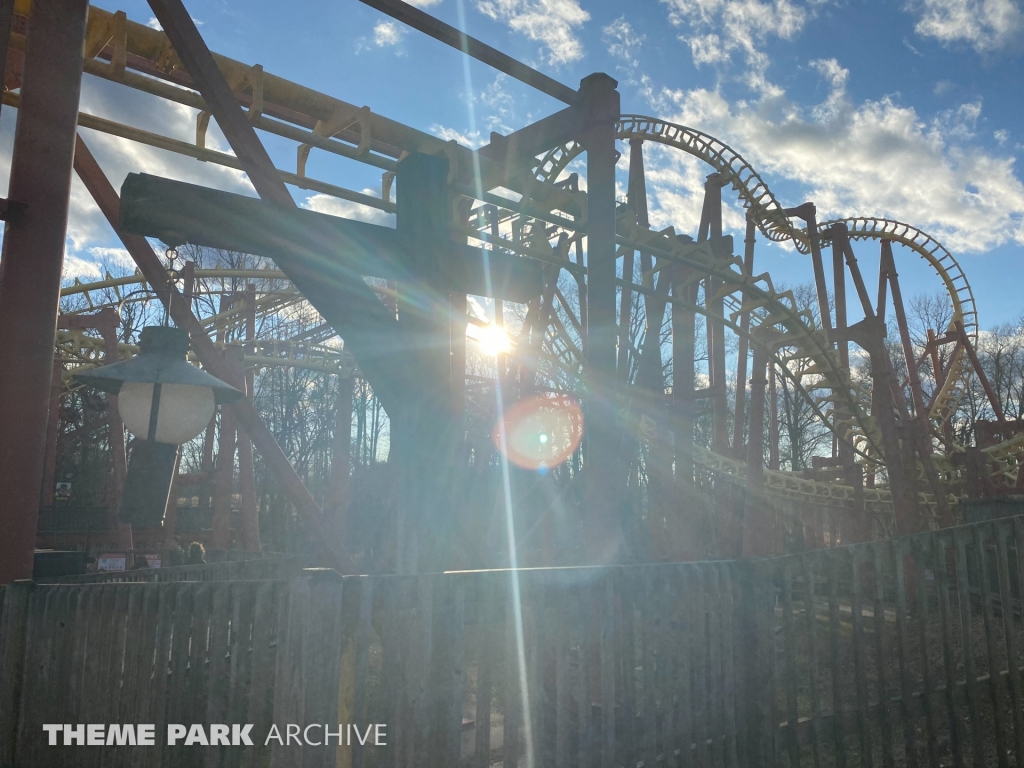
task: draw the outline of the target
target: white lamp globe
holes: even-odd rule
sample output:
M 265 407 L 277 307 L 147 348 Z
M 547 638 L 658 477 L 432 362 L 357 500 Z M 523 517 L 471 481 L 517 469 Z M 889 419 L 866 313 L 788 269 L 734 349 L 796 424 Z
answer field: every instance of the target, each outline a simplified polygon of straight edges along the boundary
M 186 384 L 162 383 L 159 401 L 155 435 L 155 442 L 169 444 L 183 444 L 202 432 L 212 419 L 215 408 L 214 393 L 212 387 Z M 118 394 L 118 410 L 127 429 L 142 439 L 148 440 L 154 388 L 154 383 L 128 381 L 122 385 Z

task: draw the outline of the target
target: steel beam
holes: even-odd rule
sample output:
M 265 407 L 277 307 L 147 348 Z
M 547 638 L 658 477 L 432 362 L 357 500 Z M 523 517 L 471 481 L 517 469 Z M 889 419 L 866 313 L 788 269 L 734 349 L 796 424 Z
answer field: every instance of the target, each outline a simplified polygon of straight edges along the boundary
M 763 450 L 765 409 L 765 400 L 769 362 L 767 350 L 762 345 L 755 345 L 750 386 L 750 427 L 746 450 L 746 482 L 742 528 L 742 558 L 774 555 L 775 536 L 772 523 L 771 510 L 764 492 L 765 479 Z
M 34 5 L 25 54 L 21 96 L 10 175 L 8 198 L 26 206 L 21 215 L 7 222 L 0 265 L 0 357 L 11 367 L 6 376 L 0 376 L 0 585 L 32 576 L 41 481 L 43 476 L 48 407 L 70 191 L 88 3 L 84 0 L 54 0 Z
M 391 418 L 392 456 L 400 472 L 399 507 L 401 535 L 397 566 L 399 573 L 436 572 L 449 567 L 454 529 L 452 502 L 453 481 L 462 465 L 460 421 L 463 413 L 456 414 L 453 405 L 454 378 L 457 374 L 464 382 L 465 368 L 460 372 L 453 370 L 451 334 L 451 302 L 442 262 L 451 245 L 447 183 L 449 164 L 447 159 L 416 153 L 399 162 L 397 198 L 397 234 L 409 250 L 412 260 L 409 279 L 398 284 L 399 295 L 396 364 L 404 367 L 414 378 L 388 413 Z
M 366 4 L 413 28 L 426 34 L 516 79 L 568 104 L 573 104 L 577 98 L 577 91 L 532 68 L 401 0 L 360 0 Z
M 296 286 L 309 300 L 317 302 L 317 286 L 323 287 L 328 272 L 337 290 L 366 303 L 366 311 L 343 322 L 329 305 L 338 301 L 339 295 L 326 296 L 326 305 L 317 307 L 328 321 L 342 324 L 334 326 L 356 350 L 359 342 L 352 335 L 352 322 L 393 325 L 393 317 L 363 282 L 363 275 L 401 281 L 417 278 L 411 271 L 416 250 L 402 243 L 395 229 L 296 208 L 285 208 L 254 198 L 143 174 L 129 174 L 122 188 L 121 228 L 127 233 L 159 238 L 168 244 L 181 242 L 271 257 L 290 276 L 295 275 Z M 513 301 L 526 301 L 541 293 L 541 262 L 500 251 L 488 252 L 489 276 L 485 271 L 480 247 L 451 244 L 437 266 L 446 275 L 449 290 L 483 296 L 495 296 Z
M 350 498 L 351 455 L 353 403 L 353 378 L 338 376 L 338 390 L 335 412 L 334 433 L 332 443 L 331 462 L 328 497 L 325 507 L 325 513 L 334 517 L 336 530 L 340 531 L 343 537 L 346 533 L 347 514 Z
M 241 511 L 241 537 L 243 548 L 248 551 L 260 551 L 260 535 L 258 513 L 258 503 L 256 490 L 252 440 L 244 430 L 239 430 L 237 441 Z M 245 307 L 245 337 L 248 342 L 256 338 L 256 293 L 254 285 L 248 284 L 244 295 Z M 240 383 L 244 382 L 244 391 L 250 403 L 254 403 L 254 369 L 245 367 L 244 360 L 237 360 L 238 367 L 236 374 Z M 245 354 L 251 354 L 256 350 L 250 343 L 245 346 Z M 339 531 L 338 535 L 342 536 L 344 531 Z
M 588 206 L 587 217 L 587 292 L 588 314 L 587 342 L 585 350 L 586 410 L 584 504 L 585 550 L 590 563 L 616 562 L 623 556 L 622 530 L 619 522 L 625 477 L 623 466 L 628 467 L 628 457 L 619 456 L 620 435 L 617 426 L 616 347 L 616 319 L 615 168 L 617 157 L 615 142 L 615 123 L 619 115 L 619 97 L 616 80 L 599 72 L 582 79 L 580 92 L 588 116 L 580 139 L 587 153 Z
M 211 508 L 212 540 L 215 549 L 231 549 L 231 510 L 237 436 L 236 421 L 233 410 L 222 404 L 221 409 L 216 467 L 213 473 L 213 498 Z M 237 347 L 228 347 L 223 354 L 226 363 L 234 375 L 226 381 L 237 387 L 242 384 L 237 375 L 242 365 L 243 350 Z
M 740 326 L 742 331 L 738 336 L 737 365 L 733 439 L 732 445 L 735 456 L 740 456 L 744 443 L 746 386 L 749 346 L 748 333 L 750 326 L 750 312 L 743 312 L 740 316 Z M 748 208 L 746 220 L 744 263 L 743 274 L 753 275 L 754 256 L 756 240 L 756 221 L 752 215 L 752 211 Z
M 854 488 L 853 508 L 850 512 L 850 525 L 842 527 L 843 543 L 871 540 L 871 521 L 864 515 L 863 490 L 863 472 L 856 464 L 853 448 L 844 440 L 835 440 L 834 444 L 843 468 L 844 483 Z M 848 326 L 848 314 L 846 288 L 846 257 L 849 244 L 845 225 L 835 225 L 829 230 L 832 234 L 833 280 L 835 299 L 835 327 L 839 334 L 845 334 Z M 838 345 L 840 364 L 849 376 L 850 363 L 848 338 L 840 338 Z M 858 285 L 863 283 L 850 250 L 849 255 L 854 266 L 851 270 Z M 866 311 L 870 312 L 870 303 L 865 305 Z

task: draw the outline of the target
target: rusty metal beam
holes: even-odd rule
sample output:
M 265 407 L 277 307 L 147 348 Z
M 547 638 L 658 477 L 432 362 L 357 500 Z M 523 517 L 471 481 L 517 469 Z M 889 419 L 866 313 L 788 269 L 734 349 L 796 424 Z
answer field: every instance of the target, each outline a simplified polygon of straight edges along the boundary
M 976 349 L 969 337 L 962 322 L 958 320 L 956 324 L 957 331 L 977 376 L 981 383 L 998 421 L 1002 422 L 1006 420 L 1000 401 L 985 372 L 977 355 Z
M 87 0 L 55 0 L 35 5 L 25 54 L 21 96 L 10 175 L 8 198 L 25 205 L 23 214 L 7 222 L 0 265 L 0 357 L 11 367 L 0 379 L 0 528 L 0 584 L 31 578 L 44 464 L 50 389 L 78 110 L 87 13 Z
M 762 346 L 755 346 L 752 364 L 750 403 L 750 426 L 746 448 L 746 483 L 742 529 L 742 557 L 760 557 L 774 554 L 775 539 L 772 522 L 772 510 L 764 494 L 765 475 L 763 450 L 766 388 L 768 381 L 769 357 L 766 349 Z
M 167 278 L 167 274 L 146 238 L 121 234 L 118 229 L 120 202 L 117 194 L 80 136 L 75 151 L 74 165 L 79 176 L 160 300 L 168 309 L 175 324 L 189 332 L 194 352 L 209 372 L 225 381 L 233 380 L 233 372 L 207 335 L 202 325 L 192 312 L 189 303 Z M 314 537 L 340 571 L 348 573 L 356 572 L 349 555 L 334 536 L 318 507 L 259 414 L 247 398 L 242 398 L 231 406 L 238 423 L 247 433 L 269 469 L 279 481 L 304 522 L 313 529 Z
M 571 105 L 578 99 L 577 91 L 532 68 L 401 0 L 360 0 L 366 4 L 417 30 L 422 32 L 552 97 Z
M 743 447 L 747 377 L 749 341 L 748 336 L 750 325 L 750 312 L 742 312 L 740 316 L 741 332 L 738 336 L 737 369 L 735 397 L 733 446 L 734 454 L 738 457 Z M 753 275 L 754 258 L 756 239 L 756 222 L 749 208 L 747 213 L 743 273 L 747 275 Z

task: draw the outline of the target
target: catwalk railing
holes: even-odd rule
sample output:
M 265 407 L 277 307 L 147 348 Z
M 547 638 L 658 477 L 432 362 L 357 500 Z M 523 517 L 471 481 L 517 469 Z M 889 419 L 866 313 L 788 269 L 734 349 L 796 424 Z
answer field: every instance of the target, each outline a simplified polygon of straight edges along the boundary
M 12 586 L 0 592 L 0 766 L 80 764 L 149 766 L 195 765 L 410 766 L 764 766 L 1023 765 L 1024 709 L 1020 599 L 1024 565 L 1014 554 L 1024 535 L 1024 517 L 769 560 L 342 578 L 332 572 L 310 571 L 289 580 Z M 43 723 L 155 723 L 158 746 L 49 747 Z M 327 747 L 265 743 L 271 726 L 326 724 L 384 725 L 384 747 L 358 741 Z M 165 746 L 167 723 L 252 724 L 253 746 Z M 312 728 L 308 740 L 323 741 L 323 727 Z

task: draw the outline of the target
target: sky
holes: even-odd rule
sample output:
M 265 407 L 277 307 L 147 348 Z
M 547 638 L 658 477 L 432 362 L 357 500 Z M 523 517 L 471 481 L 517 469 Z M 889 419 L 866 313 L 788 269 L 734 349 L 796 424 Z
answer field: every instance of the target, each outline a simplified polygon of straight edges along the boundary
M 1016 320 L 1024 312 L 1020 266 L 1024 250 L 1024 174 L 1017 162 L 1024 148 L 1024 8 L 1019 0 L 911 0 L 881 3 L 852 0 L 648 0 L 630 3 L 589 0 L 417 0 L 422 9 L 575 88 L 591 72 L 607 72 L 619 82 L 623 112 L 664 118 L 709 133 L 730 145 L 760 172 L 784 206 L 816 202 L 819 220 L 856 215 L 896 218 L 926 230 L 954 254 L 974 288 L 982 328 Z M 488 141 L 491 130 L 506 134 L 565 106 L 353 0 L 271 3 L 264 0 L 185 1 L 211 49 L 418 128 L 474 148 Z M 707 166 L 680 152 L 649 146 L 645 156 L 653 226 L 695 234 Z M 252 194 L 243 174 L 83 130 L 115 186 L 131 171 L 143 171 Z M 185 140 L 194 140 L 194 112 L 85 75 L 81 110 Z M 125 263 L 125 253 L 76 180 L 69 223 L 65 275 L 96 278 L 105 263 Z M 380 171 L 313 150 L 308 173 L 335 184 L 380 194 Z M 777 286 L 810 282 L 810 257 L 762 241 L 758 246 L 758 271 L 768 270 Z M 942 285 L 912 252 L 899 247 L 896 256 L 905 295 L 934 294 Z M 292 188 L 298 202 L 316 210 L 389 223 L 384 214 Z M 0 184 L 7 176 L 16 111 L 0 111 Z M 294 145 L 263 135 L 278 168 L 294 169 Z M 144 1 L 100 6 L 146 24 L 154 16 Z M 742 210 L 727 189 L 726 224 L 741 245 Z M 855 244 L 870 286 L 877 259 L 877 244 Z M 214 126 L 207 145 L 228 149 Z M 618 167 L 624 191 L 628 152 Z

